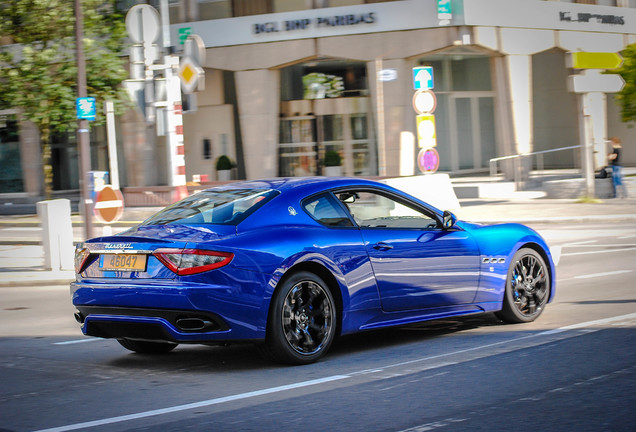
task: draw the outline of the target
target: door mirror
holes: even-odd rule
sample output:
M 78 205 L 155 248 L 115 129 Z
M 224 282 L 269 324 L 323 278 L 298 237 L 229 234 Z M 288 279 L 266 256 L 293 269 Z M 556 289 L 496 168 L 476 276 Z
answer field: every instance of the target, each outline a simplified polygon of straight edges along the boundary
M 447 230 L 452 228 L 456 223 L 457 222 L 457 218 L 454 214 L 447 210 L 443 212 L 443 219 L 442 223 L 443 225 L 443 229 Z

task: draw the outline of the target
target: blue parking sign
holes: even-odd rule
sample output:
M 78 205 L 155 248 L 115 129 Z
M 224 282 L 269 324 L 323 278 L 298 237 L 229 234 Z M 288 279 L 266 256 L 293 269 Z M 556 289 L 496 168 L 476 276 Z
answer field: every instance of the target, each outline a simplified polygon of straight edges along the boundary
M 77 118 L 92 121 L 94 121 L 96 117 L 96 99 L 93 97 L 84 97 L 76 99 L 76 104 Z
M 413 74 L 414 90 L 428 90 L 434 88 L 433 67 L 414 67 L 413 70 Z

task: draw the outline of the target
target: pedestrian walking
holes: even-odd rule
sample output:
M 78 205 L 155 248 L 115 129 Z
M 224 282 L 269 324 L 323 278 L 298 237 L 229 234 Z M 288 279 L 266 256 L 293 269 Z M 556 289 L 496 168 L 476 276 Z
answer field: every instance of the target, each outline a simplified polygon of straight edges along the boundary
M 627 190 L 623 180 L 621 156 L 622 146 L 620 138 L 616 137 L 611 137 L 612 151 L 608 156 L 610 162 L 612 167 L 612 175 L 614 194 L 614 198 L 627 198 Z

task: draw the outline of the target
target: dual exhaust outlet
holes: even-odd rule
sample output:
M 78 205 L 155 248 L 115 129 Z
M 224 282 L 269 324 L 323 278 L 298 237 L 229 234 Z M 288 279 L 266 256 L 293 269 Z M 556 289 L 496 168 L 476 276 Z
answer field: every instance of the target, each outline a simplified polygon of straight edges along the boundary
M 217 329 L 217 325 L 213 322 L 202 318 L 181 318 L 176 320 L 175 324 L 178 329 L 185 332 L 200 332 L 211 331 Z M 79 324 L 84 324 L 86 318 L 81 312 L 77 311 L 73 314 L 75 319 Z

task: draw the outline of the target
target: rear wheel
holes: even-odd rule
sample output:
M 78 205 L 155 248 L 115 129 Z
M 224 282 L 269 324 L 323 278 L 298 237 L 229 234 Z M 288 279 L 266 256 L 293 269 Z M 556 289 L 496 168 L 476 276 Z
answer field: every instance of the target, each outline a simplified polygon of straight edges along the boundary
M 276 292 L 272 300 L 265 346 L 266 352 L 276 360 L 282 362 L 292 364 L 306 364 L 314 362 L 325 354 L 333 341 L 335 335 L 337 319 L 337 314 L 333 297 L 325 282 L 315 274 L 307 272 L 298 272 L 289 277 Z
M 178 344 L 167 342 L 160 342 L 142 341 L 127 339 L 118 339 L 118 342 L 125 348 L 131 351 L 144 354 L 161 354 L 169 352 L 176 348 Z
M 549 298 L 550 285 L 550 276 L 544 260 L 534 249 L 522 248 L 513 257 L 508 273 L 502 309 L 497 315 L 504 321 L 512 323 L 532 322 L 542 313 Z

